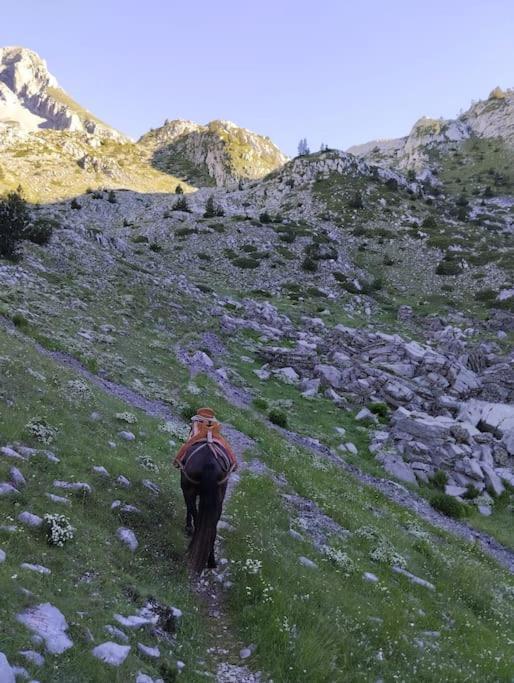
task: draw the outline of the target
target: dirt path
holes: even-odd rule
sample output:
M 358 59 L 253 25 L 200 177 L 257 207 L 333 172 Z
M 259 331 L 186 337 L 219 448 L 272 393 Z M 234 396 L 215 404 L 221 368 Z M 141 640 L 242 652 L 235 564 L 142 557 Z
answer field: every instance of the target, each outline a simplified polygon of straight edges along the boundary
M 274 428 L 290 442 L 310 450 L 319 456 L 329 460 L 353 476 L 363 484 L 374 488 L 396 503 L 418 515 L 436 527 L 456 535 L 471 543 L 477 542 L 484 552 L 514 574 L 514 552 L 504 546 L 491 536 L 473 528 L 466 523 L 449 518 L 434 510 L 427 501 L 415 493 L 408 490 L 400 484 L 365 473 L 356 466 L 348 463 L 329 448 L 320 444 L 316 444 L 307 438 L 290 431 L 282 429 L 268 422 L 268 426 Z M 134 407 L 142 410 L 151 416 L 182 423 L 164 402 L 147 398 L 123 385 L 118 384 L 94 374 L 73 357 L 59 351 L 50 351 L 17 330 L 10 321 L 0 316 L 1 323 L 14 334 L 25 341 L 30 341 L 41 354 L 52 359 L 58 363 L 75 371 L 109 394 L 114 396 Z M 237 450 L 241 452 L 250 445 L 248 437 L 237 430 L 227 427 L 227 437 L 233 441 Z M 228 391 L 226 397 L 239 407 L 247 406 L 248 393 L 237 391 L 235 397 Z M 226 388 L 227 382 L 223 382 L 221 387 Z

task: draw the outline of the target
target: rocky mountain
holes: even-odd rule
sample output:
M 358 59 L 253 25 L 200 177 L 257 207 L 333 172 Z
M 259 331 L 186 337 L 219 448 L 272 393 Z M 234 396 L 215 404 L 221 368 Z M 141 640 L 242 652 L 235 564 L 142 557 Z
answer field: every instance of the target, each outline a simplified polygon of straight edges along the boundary
M 417 121 L 407 136 L 391 140 L 378 140 L 350 147 L 348 151 L 371 162 L 395 166 L 399 168 L 420 171 L 429 167 L 434 154 L 446 153 L 452 145 L 471 140 L 497 139 L 499 143 L 514 149 L 514 89 L 504 91 L 497 87 L 490 94 L 487 100 L 473 103 L 469 109 L 454 120 L 434 119 L 423 117 Z
M 94 136 L 122 141 L 127 140 L 125 136 L 101 121 L 72 99 L 59 85 L 55 77 L 49 72 L 45 61 L 33 51 L 20 47 L 0 47 L 0 128 L 13 128 L 15 133 L 27 133 L 47 129 L 88 133 Z M 0 136 L 6 136 L 6 130 L 0 130 Z
M 170 122 L 134 144 L 79 131 L 38 129 L 0 149 L 0 183 L 10 189 L 18 178 L 29 178 L 38 203 L 0 203 L 0 249 L 6 244 L 6 228 L 17 229 L 12 207 L 24 210 L 18 257 L 0 258 L 0 591 L 0 681 L 37 680 L 46 683 L 122 681 L 248 683 L 318 681 L 509 681 L 512 677 L 512 633 L 514 622 L 514 184 L 512 151 L 497 135 L 480 134 L 474 113 L 446 126 L 420 122 L 415 136 L 428 145 L 411 153 L 430 160 L 427 172 L 331 149 L 281 162 L 261 179 L 242 176 L 226 136 L 242 137 L 253 149 L 254 135 L 225 123 Z M 200 405 L 212 405 L 240 459 L 240 470 L 232 477 L 218 529 L 218 567 L 193 580 L 185 570 L 187 545 L 179 475 L 169 461 L 185 437 L 190 417 Z M 488 130 L 508 134 L 507 94 L 493 109 Z M 391 142 L 388 155 L 407 145 Z M 476 119 L 487 116 L 477 104 Z
M 204 126 L 189 121 L 173 120 L 143 136 L 138 143 L 143 149 L 148 151 L 157 167 L 182 178 L 193 185 L 208 185 L 225 186 L 238 181 L 261 178 L 283 165 L 288 160 L 270 139 L 235 125 L 229 121 L 213 121 Z

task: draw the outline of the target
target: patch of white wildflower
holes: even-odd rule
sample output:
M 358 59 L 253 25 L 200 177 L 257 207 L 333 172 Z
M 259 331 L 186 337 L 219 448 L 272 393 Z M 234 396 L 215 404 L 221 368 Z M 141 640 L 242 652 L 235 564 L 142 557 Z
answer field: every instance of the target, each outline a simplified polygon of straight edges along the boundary
M 155 472 L 159 472 L 159 468 L 157 464 L 153 461 L 151 457 L 147 455 L 142 455 L 137 458 L 140 465 L 144 468 L 150 471 Z
M 48 424 L 44 419 L 37 417 L 33 417 L 27 424 L 25 428 L 36 439 L 46 445 L 51 444 L 57 433 L 57 429 Z
M 262 561 L 255 559 L 247 558 L 243 565 L 243 569 L 247 574 L 256 575 L 260 573 L 262 568 Z
M 346 575 L 350 575 L 355 569 L 355 564 L 349 555 L 342 550 L 329 546 L 323 546 L 322 550 L 324 555 L 332 562 Z
M 124 412 L 116 413 L 115 416 L 118 420 L 125 422 L 129 424 L 136 424 L 138 420 L 135 414 L 126 411 Z
M 381 534 L 376 528 L 369 526 L 365 526 L 356 530 L 354 533 L 357 538 L 370 541 L 373 540 L 377 540 L 381 538 Z
M 383 538 L 382 540 L 370 553 L 370 558 L 374 561 L 393 566 L 406 567 L 407 563 L 404 557 L 397 552 L 390 542 Z
M 427 531 L 423 530 L 416 521 L 411 521 L 406 524 L 406 528 L 409 534 L 419 539 L 429 539 L 430 535 Z
M 68 381 L 66 385 L 66 395 L 67 399 L 73 402 L 80 402 L 87 401 L 91 400 L 92 396 L 92 392 L 90 388 L 86 382 L 81 379 L 74 379 Z
M 63 547 L 65 543 L 73 539 L 74 537 L 74 529 L 71 525 L 69 520 L 66 516 L 59 514 L 45 514 L 43 519 L 47 536 L 47 540 L 50 545 L 54 545 L 59 547 Z
M 159 431 L 169 434 L 180 440 L 184 441 L 188 438 L 189 432 L 188 427 L 179 425 L 171 421 L 167 421 L 159 425 Z

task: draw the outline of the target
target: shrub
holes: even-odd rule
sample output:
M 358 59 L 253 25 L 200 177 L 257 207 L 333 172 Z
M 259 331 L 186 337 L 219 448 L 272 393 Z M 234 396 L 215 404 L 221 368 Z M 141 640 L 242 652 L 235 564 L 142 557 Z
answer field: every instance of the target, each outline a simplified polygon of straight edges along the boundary
M 438 489 L 443 490 L 448 482 L 448 476 L 445 471 L 438 469 L 430 479 L 431 485 Z
M 478 488 L 476 488 L 473 484 L 469 484 L 466 486 L 466 490 L 462 497 L 465 499 L 470 500 L 477 498 L 480 494 L 480 492 Z
M 149 247 L 151 251 L 157 253 L 162 251 L 162 246 L 157 243 L 153 242 L 155 243 L 151 243 Z
M 110 190 L 108 194 L 107 201 L 112 204 L 113 204 L 117 203 L 117 199 L 114 190 Z
M 277 409 L 273 409 L 268 412 L 268 419 L 274 424 L 278 426 L 283 428 L 287 428 L 288 424 L 287 414 L 283 410 Z
M 348 203 L 348 207 L 355 209 L 362 209 L 363 207 L 363 201 L 362 194 L 358 191 L 356 192 L 355 192 L 353 196 Z
M 187 199 L 185 196 L 180 196 L 176 201 L 171 210 L 178 211 L 191 212 L 191 211 L 188 204 Z
M 368 409 L 374 414 L 382 418 L 387 418 L 389 411 L 387 404 L 380 402 L 375 402 L 377 403 L 372 403 L 368 405 Z
M 446 276 L 458 275 L 462 272 L 462 268 L 459 262 L 451 260 L 442 260 L 438 265 L 435 272 L 439 275 Z
M 396 179 L 394 178 L 389 178 L 385 183 L 386 187 L 390 190 L 393 191 L 397 191 L 398 189 L 398 183 Z
M 218 216 L 223 216 L 225 212 L 222 207 L 216 204 L 212 195 L 208 199 L 205 206 L 204 217 L 207 218 L 212 218 Z
M 433 508 L 450 517 L 458 519 L 466 516 L 467 511 L 466 506 L 459 502 L 456 498 L 441 492 L 433 495 L 430 499 L 430 503 Z
M 316 272 L 318 269 L 318 264 L 315 260 L 308 256 L 306 256 L 303 260 L 301 266 L 304 271 L 309 272 Z
M 178 228 L 175 232 L 176 237 L 181 237 L 188 236 L 192 234 L 196 234 L 198 232 L 197 229 L 189 227 L 181 227 L 183 228 Z
M 232 260 L 232 264 L 240 268 L 247 269 L 255 269 L 260 265 L 258 260 L 254 258 L 248 257 L 237 257 Z
M 20 191 L 9 193 L 0 203 L 0 255 L 6 258 L 14 261 L 18 260 L 20 256 L 19 247 L 20 242 L 26 238 L 27 233 L 30 223 L 30 214 L 26 203 Z
M 27 319 L 21 313 L 17 312 L 12 317 L 12 321 L 15 326 L 20 329 L 27 329 L 29 325 L 29 323 Z
M 260 410 L 267 410 L 268 408 L 268 403 L 265 398 L 256 397 L 252 402 L 255 407 Z
M 425 229 L 433 229 L 437 227 L 437 223 L 435 217 L 432 215 L 428 215 L 430 216 L 425 217 L 422 223 L 422 228 Z
M 259 219 L 261 223 L 271 223 L 272 221 L 272 219 L 270 215 L 266 210 L 259 215 Z
M 50 218 L 40 217 L 28 226 L 24 234 L 24 238 L 36 244 L 43 246 L 49 243 L 54 227 L 59 225 L 57 221 Z
M 82 209 L 80 204 L 76 198 L 73 198 L 70 205 L 71 209 L 78 210 Z
M 184 194 L 184 191 L 181 185 L 182 184 L 178 184 L 175 188 L 175 194 L 180 195 Z

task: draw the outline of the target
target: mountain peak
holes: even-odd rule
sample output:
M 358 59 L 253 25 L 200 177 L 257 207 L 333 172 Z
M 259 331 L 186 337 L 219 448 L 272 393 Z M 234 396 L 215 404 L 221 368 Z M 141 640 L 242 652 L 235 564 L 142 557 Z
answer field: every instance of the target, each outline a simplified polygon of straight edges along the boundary
M 124 136 L 101 121 L 71 98 L 59 85 L 57 79 L 49 71 L 45 61 L 36 52 L 24 47 L 10 46 L 0 48 L 0 124 L 17 130 L 22 133 L 33 132 L 39 129 L 50 129 L 86 132 L 93 135 L 123 140 Z

